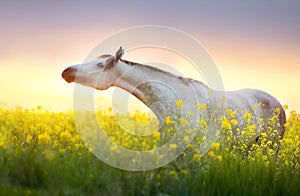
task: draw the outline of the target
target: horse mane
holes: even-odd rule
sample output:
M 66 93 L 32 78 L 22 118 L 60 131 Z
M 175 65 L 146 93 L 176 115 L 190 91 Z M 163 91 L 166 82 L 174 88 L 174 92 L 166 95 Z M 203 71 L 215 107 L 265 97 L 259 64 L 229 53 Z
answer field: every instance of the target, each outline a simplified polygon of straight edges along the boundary
M 138 66 L 142 67 L 147 68 L 156 72 L 161 72 L 159 73 L 165 74 L 172 77 L 175 77 L 182 81 L 183 84 L 187 85 L 193 81 L 196 82 L 203 84 L 201 81 L 195 80 L 190 78 L 182 77 L 184 76 L 179 76 L 169 72 L 163 70 L 149 65 L 139 63 L 126 60 L 120 59 L 120 61 L 123 61 L 121 62 L 128 64 L 126 65 L 134 66 Z

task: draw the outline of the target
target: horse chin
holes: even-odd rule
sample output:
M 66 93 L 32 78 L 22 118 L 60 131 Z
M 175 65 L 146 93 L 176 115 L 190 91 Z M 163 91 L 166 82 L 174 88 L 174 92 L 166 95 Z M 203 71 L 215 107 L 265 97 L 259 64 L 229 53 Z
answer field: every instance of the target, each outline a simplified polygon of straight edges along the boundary
M 75 82 L 74 81 L 75 79 L 71 77 L 67 77 L 69 78 L 64 78 L 65 81 L 69 83 Z
M 98 90 L 106 90 L 110 87 L 95 87 L 97 91 Z

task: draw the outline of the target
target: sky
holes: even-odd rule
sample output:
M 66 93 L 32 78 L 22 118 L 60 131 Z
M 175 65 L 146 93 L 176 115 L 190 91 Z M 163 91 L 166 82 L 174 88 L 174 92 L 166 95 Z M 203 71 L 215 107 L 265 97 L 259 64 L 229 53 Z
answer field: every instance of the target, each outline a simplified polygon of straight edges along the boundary
M 0 1 L 0 25 L 1 29 L 0 44 L 0 83 L 1 87 L 0 102 L 0 107 L 11 107 L 20 106 L 28 108 L 40 105 L 47 109 L 58 111 L 72 110 L 73 92 L 73 85 L 65 82 L 61 77 L 61 72 L 69 65 L 81 63 L 93 48 L 103 40 L 116 32 L 124 29 L 142 25 L 160 25 L 175 28 L 185 32 L 193 37 L 204 46 L 216 64 L 222 78 L 226 90 L 237 90 L 243 88 L 254 88 L 263 90 L 273 95 L 283 104 L 288 104 L 290 109 L 300 110 L 300 87 L 300 1 L 295 0 L 279 1 L 260 1 L 256 0 L 247 2 L 239 1 L 180 1 L 170 0 L 160 1 L 156 0 L 148 1 L 141 0 L 119 1 L 69 1 L 65 0 L 57 1 L 31 0 L 23 1 Z M 98 92 L 100 105 L 106 105 L 112 90 L 106 92 Z M 136 61 L 144 57 L 131 54 L 130 60 Z M 193 76 L 192 71 L 179 67 L 188 76 Z M 159 55 L 153 51 L 152 55 Z

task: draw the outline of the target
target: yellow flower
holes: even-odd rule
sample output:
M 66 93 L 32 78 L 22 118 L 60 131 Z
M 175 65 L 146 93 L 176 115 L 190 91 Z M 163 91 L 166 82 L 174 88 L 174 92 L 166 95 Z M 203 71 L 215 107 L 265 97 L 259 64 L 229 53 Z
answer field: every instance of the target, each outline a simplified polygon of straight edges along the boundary
M 274 111 L 275 114 L 280 114 L 280 108 L 275 108 Z
M 194 145 L 193 144 L 190 144 L 186 147 L 190 150 L 193 150 L 194 149 Z
M 206 109 L 208 107 L 204 104 L 202 105 L 197 103 L 196 106 L 197 107 L 202 111 Z
M 221 162 L 222 161 L 222 157 L 223 156 L 219 155 L 215 157 L 217 158 L 216 159 Z
M 228 135 L 226 138 L 227 141 L 231 141 L 232 137 L 231 139 L 231 136 Z
M 2 141 L 0 141 L 0 148 L 5 149 L 6 149 L 6 144 Z
M 177 144 L 169 144 L 169 150 L 176 150 L 177 146 Z
M 220 148 L 220 143 L 218 142 L 216 142 L 212 144 L 212 149 L 219 150 Z
M 31 135 L 27 135 L 26 141 L 28 144 L 31 143 L 31 142 L 33 138 L 33 136 Z
M 187 175 L 188 171 L 189 170 L 184 169 L 180 171 L 183 175 Z
M 244 118 L 246 122 L 250 122 L 252 117 L 251 113 L 247 112 L 246 113 L 245 111 Z
M 178 180 L 178 175 L 176 171 L 172 170 L 168 173 L 176 180 Z
M 167 116 L 166 119 L 166 124 L 173 124 L 175 122 L 173 121 L 172 121 L 170 116 Z
M 252 125 L 248 125 L 247 128 L 248 132 L 250 133 L 254 133 L 254 132 L 256 128 L 256 127 L 253 123 Z
M 285 104 L 283 107 L 286 111 L 288 109 L 288 105 Z
M 234 118 L 236 115 L 236 111 L 230 110 L 232 109 L 228 109 L 227 108 L 226 113 L 229 118 Z
M 261 137 L 265 138 L 267 135 L 267 133 L 263 132 L 261 133 Z
M 184 125 L 188 125 L 189 123 L 186 119 L 182 118 L 179 119 L 180 123 L 180 124 Z
M 192 160 L 196 162 L 200 161 L 201 157 L 199 154 L 194 154 L 192 159 L 194 159 Z
M 153 134 L 156 139 L 160 139 L 161 137 L 161 133 L 158 131 Z
M 189 142 L 190 138 L 189 136 L 184 136 L 184 140 L 183 138 L 184 142 Z
M 180 98 L 179 100 L 176 101 L 176 105 L 178 109 L 179 108 L 182 106 L 183 102 Z
M 272 145 L 272 141 L 268 140 L 266 144 L 267 146 L 271 146 Z
M 60 134 L 60 138 L 63 140 L 69 140 L 71 138 L 71 134 L 67 131 L 65 131 Z
M 46 133 L 38 135 L 38 142 L 41 144 L 46 144 L 50 142 L 51 141 L 51 137 Z
M 212 158 L 213 156 L 214 158 L 214 154 L 215 155 L 213 151 L 209 151 L 208 154 L 208 156 Z
M 264 104 L 260 102 L 259 101 L 258 105 L 260 108 L 264 107 Z
M 231 130 L 231 125 L 227 118 L 224 116 L 223 115 L 222 129 L 226 129 Z
M 230 123 L 235 126 L 236 125 L 238 125 L 238 121 L 236 119 L 232 119 L 231 121 L 230 119 Z
M 60 148 L 59 151 L 61 154 L 64 154 L 66 150 L 64 148 Z
M 206 120 L 205 119 L 201 119 L 199 122 L 201 130 L 202 128 L 203 130 L 206 126 Z

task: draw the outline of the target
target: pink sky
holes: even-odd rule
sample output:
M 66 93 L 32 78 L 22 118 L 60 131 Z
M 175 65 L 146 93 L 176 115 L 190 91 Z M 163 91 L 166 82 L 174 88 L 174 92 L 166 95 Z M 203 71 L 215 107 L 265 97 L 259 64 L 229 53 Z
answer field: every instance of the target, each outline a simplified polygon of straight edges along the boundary
M 155 24 L 168 26 L 182 30 L 196 38 L 209 52 L 219 68 L 226 90 L 234 90 L 242 88 L 255 88 L 263 90 L 278 98 L 281 103 L 289 105 L 291 109 L 300 110 L 300 94 L 299 90 L 300 78 L 300 15 L 299 11 L 300 5 L 297 1 L 275 1 L 271 3 L 256 1 L 245 3 L 230 2 L 222 3 L 201 3 L 194 1 L 188 4 L 181 1 L 155 1 L 141 3 L 140 1 L 102 3 L 98 1 L 86 3 L 73 1 L 50 2 L 34 1 L 19 2 L 15 1 L 2 2 L 0 4 L 0 23 L 1 27 L 0 48 L 0 74 L 1 90 L 0 103 L 13 106 L 33 107 L 37 105 L 42 105 L 48 109 L 57 110 L 65 110 L 72 109 L 72 98 L 73 86 L 64 82 L 60 75 L 62 70 L 69 65 L 81 63 L 86 56 L 95 45 L 108 36 L 122 29 L 139 25 Z M 101 96 L 109 96 L 109 93 L 100 93 Z M 131 60 L 136 60 L 131 55 Z

